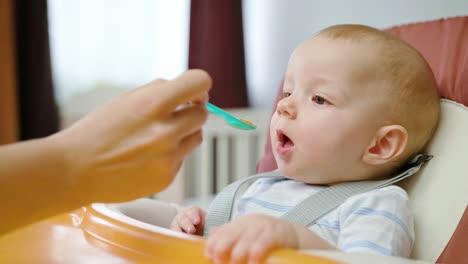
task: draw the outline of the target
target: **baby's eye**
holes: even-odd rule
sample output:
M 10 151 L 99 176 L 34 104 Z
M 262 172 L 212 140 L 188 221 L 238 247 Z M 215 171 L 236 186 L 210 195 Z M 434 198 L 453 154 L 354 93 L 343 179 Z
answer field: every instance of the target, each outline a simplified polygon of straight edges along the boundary
M 291 94 L 291 92 L 283 92 L 282 95 L 281 99 L 282 97 L 282 99 L 290 96 Z
M 313 96 L 312 101 L 319 105 L 328 104 L 328 101 L 322 97 L 320 96 Z

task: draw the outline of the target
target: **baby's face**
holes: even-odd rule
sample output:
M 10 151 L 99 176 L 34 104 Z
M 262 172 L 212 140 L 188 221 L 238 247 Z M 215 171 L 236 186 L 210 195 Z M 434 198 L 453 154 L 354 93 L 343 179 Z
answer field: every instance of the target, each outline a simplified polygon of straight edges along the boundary
M 271 121 L 271 128 L 270 133 L 274 155 L 279 168 L 284 175 L 302 182 L 317 184 L 329 184 L 343 181 L 360 180 L 360 176 L 356 174 L 362 165 L 361 159 L 363 154 L 370 144 L 380 124 L 377 120 L 384 109 L 379 102 L 382 100 L 371 87 L 378 85 L 378 81 L 373 81 L 372 68 L 377 66 L 369 48 L 341 40 L 330 40 L 325 37 L 318 36 L 304 43 L 295 50 L 290 60 L 283 88 L 283 97 L 279 102 Z

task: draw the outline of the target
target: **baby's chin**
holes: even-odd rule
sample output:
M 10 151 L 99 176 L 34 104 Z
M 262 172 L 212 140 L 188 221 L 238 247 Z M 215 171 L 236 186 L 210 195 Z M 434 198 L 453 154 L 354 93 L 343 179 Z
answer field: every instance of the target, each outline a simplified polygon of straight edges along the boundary
M 290 179 L 302 182 L 307 182 L 307 177 L 306 177 L 298 172 L 296 169 L 292 168 L 289 166 L 279 166 L 279 168 L 278 168 L 282 175 L 283 176 Z
M 326 180 L 319 177 L 313 177 L 316 176 L 310 173 L 302 173 L 296 169 L 289 167 L 285 167 L 279 166 L 278 168 L 281 173 L 281 175 L 289 179 L 308 184 L 324 185 L 328 185 L 328 183 Z

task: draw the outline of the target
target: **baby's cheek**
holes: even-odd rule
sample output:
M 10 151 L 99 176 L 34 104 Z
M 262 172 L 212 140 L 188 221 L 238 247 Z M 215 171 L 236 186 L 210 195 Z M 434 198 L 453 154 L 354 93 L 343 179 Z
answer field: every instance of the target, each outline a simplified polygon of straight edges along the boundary
M 333 158 L 333 153 L 331 153 L 329 148 L 325 142 L 318 140 L 310 139 L 306 139 L 296 144 L 296 150 L 294 154 L 295 166 L 297 166 L 299 170 L 307 170 L 314 169 L 318 165 L 322 165 L 329 160 Z
M 311 156 L 315 159 L 325 156 L 323 155 L 328 155 L 328 153 L 333 144 L 324 136 L 310 134 L 304 133 L 306 134 L 301 134 L 299 139 L 297 139 L 297 147 L 300 148 L 300 153 L 309 159 Z M 328 132 L 323 131 L 324 134 Z
M 274 113 L 270 121 L 270 132 L 276 131 L 275 130 L 275 129 L 278 117 L 276 113 Z
M 275 115 L 271 118 L 270 127 L 270 140 L 273 147 L 274 145 L 274 144 L 276 141 L 276 123 L 274 119 L 275 119 Z

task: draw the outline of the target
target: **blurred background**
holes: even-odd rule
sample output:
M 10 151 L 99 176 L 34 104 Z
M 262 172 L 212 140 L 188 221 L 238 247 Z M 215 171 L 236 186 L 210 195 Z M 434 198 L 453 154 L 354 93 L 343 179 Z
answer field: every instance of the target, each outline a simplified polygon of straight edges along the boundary
M 182 202 L 191 197 L 205 201 L 215 192 L 231 181 L 255 172 L 256 165 L 262 154 L 270 112 L 290 55 L 296 46 L 322 28 L 338 23 L 360 23 L 383 29 L 396 25 L 468 14 L 468 0 L 395 0 L 391 1 L 361 0 L 350 1 L 338 0 L 172 0 L 83 0 L 79 1 L 53 0 L 1 0 L 0 12 L 0 144 L 46 136 L 68 126 L 105 101 L 122 92 L 157 78 L 171 79 L 189 68 L 203 68 L 213 76 L 214 85 L 209 98 L 213 103 L 257 124 L 259 128 L 253 132 L 236 131 L 226 126 L 221 120 L 211 116 L 206 126 L 204 143 L 187 160 L 173 185 L 157 197 L 175 202 Z

